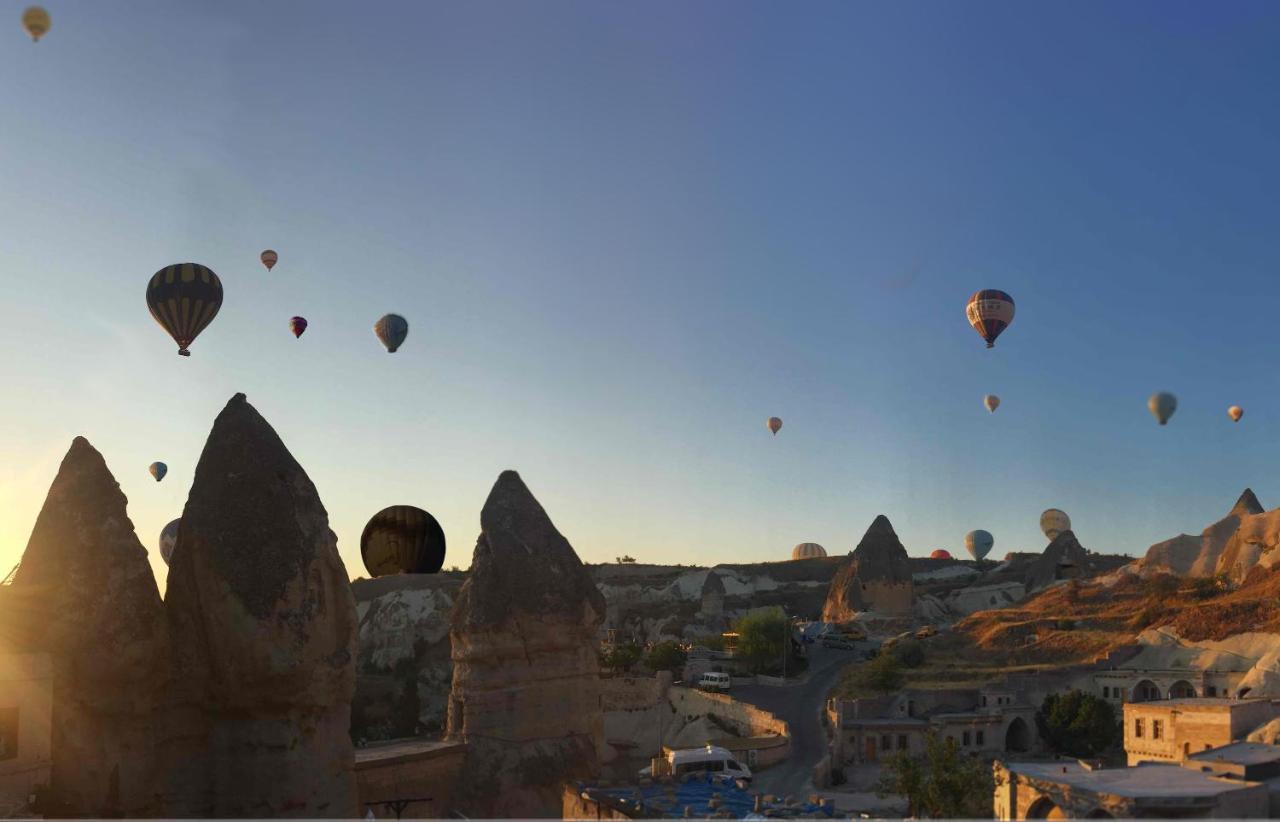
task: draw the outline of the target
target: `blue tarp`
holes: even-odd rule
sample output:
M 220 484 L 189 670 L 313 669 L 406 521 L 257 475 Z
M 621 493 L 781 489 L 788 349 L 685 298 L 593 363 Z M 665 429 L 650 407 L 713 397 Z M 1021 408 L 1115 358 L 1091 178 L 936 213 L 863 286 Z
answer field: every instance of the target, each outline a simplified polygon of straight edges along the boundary
M 704 818 L 727 808 L 738 820 L 754 814 L 754 795 L 738 786 L 734 780 L 712 774 L 694 773 L 682 781 L 678 780 L 668 785 L 656 783 L 646 786 L 618 787 L 605 788 L 580 785 L 580 789 L 594 797 L 604 797 L 631 802 L 639 800 L 642 804 L 637 815 L 653 818 L 684 818 L 686 808 L 690 808 L 693 817 Z M 833 808 L 806 803 L 789 806 L 779 803 L 765 805 L 763 812 L 775 811 L 771 816 L 820 814 L 829 817 L 834 815 Z M 719 795 L 718 807 L 712 809 L 709 805 L 715 794 Z M 673 803 L 668 791 L 673 788 L 675 793 Z

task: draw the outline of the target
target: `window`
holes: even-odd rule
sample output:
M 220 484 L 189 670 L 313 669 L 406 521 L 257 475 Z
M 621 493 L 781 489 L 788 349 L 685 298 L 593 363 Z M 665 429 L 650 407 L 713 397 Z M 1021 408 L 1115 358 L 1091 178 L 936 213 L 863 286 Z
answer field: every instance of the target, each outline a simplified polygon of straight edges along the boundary
M 962 735 L 962 745 L 966 747 L 970 745 L 971 741 L 971 737 L 970 732 L 964 731 Z
M 1110 698 L 1110 686 L 1104 686 L 1102 690 L 1103 690 L 1103 698 Z
M 906 750 L 908 746 L 908 739 L 906 735 L 899 735 L 897 739 L 897 744 L 898 750 Z
M 730 760 L 728 764 L 728 768 L 732 770 L 741 771 L 745 771 L 745 768 L 741 764 L 734 760 Z
M 881 750 L 886 751 L 891 750 L 891 737 L 887 734 L 881 736 Z
M 985 735 L 983 730 L 977 730 L 976 733 L 976 744 L 981 747 L 985 745 Z
M 1211 685 L 1206 687 L 1205 693 L 1207 697 L 1216 697 L 1216 687 Z
M 984 695 L 981 700 L 982 707 L 986 707 L 988 704 L 988 700 L 987 696 Z
M 18 707 L 11 708 L 0 708 L 0 760 L 12 759 L 18 756 Z
M 1134 721 L 1134 727 L 1133 734 L 1135 738 L 1142 738 L 1144 735 L 1144 721 L 1140 718 L 1136 718 Z
M 1162 738 L 1162 720 L 1157 719 L 1152 721 L 1152 739 L 1157 740 Z

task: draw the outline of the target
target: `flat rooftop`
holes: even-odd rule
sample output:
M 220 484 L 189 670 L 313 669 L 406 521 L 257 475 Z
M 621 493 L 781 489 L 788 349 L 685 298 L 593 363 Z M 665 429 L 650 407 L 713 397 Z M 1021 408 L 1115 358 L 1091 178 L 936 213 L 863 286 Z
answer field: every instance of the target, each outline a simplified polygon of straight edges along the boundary
M 1188 758 L 1198 761 L 1210 762 L 1221 761 L 1235 764 L 1248 765 L 1266 764 L 1271 762 L 1280 761 L 1280 746 L 1250 742 L 1237 742 L 1231 744 L 1193 754 Z
M 1219 778 L 1175 765 L 1157 764 L 1143 764 L 1135 767 L 1092 770 L 1084 768 L 1077 762 L 1037 762 L 1033 763 L 1006 763 L 1006 767 L 1013 773 L 1030 778 L 1055 782 L 1094 793 L 1103 793 L 1132 798 L 1191 798 L 1217 795 L 1257 785 L 1261 783 Z
M 1242 698 L 1189 697 L 1185 698 L 1165 699 L 1126 703 L 1125 707 L 1143 708 L 1148 707 L 1156 708 L 1163 707 L 1189 707 L 1211 709 L 1229 709 L 1233 707 L 1270 701 L 1269 699 L 1248 697 Z

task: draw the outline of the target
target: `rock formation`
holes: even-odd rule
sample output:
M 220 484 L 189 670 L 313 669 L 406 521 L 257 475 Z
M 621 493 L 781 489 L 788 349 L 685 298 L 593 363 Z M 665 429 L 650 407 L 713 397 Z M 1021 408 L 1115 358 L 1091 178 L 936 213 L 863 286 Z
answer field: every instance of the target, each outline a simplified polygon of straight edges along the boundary
M 1028 591 L 1040 590 L 1058 581 L 1091 575 L 1092 565 L 1088 551 L 1081 545 L 1071 530 L 1061 531 L 1028 570 L 1025 584 Z
M 1238 584 L 1244 582 L 1251 574 L 1271 571 L 1280 561 L 1280 514 L 1280 508 L 1272 511 L 1244 517 L 1238 527 L 1227 542 L 1218 560 L 1215 572 Z
M 1151 546 L 1141 563 L 1142 574 L 1150 574 L 1164 572 L 1185 576 L 1212 576 L 1219 572 L 1220 561 L 1228 543 L 1246 518 L 1264 513 L 1264 509 L 1251 489 L 1246 488 L 1228 514 L 1205 529 L 1199 537 L 1184 534 Z
M 169 769 L 166 813 L 173 816 L 234 817 L 351 817 L 357 814 L 353 750 L 349 735 L 357 624 L 349 580 L 316 488 L 270 426 L 238 393 L 218 415 L 198 464 L 172 560 L 166 602 L 175 678 L 162 757 Z
M 48 814 L 73 816 L 152 815 L 159 812 L 151 744 L 158 689 L 163 686 L 167 645 L 160 597 L 146 554 L 126 513 L 126 499 L 101 456 L 83 437 L 77 437 L 66 454 L 40 513 L 0 616 L 5 637 L 24 650 L 48 652 L 54 675 L 51 781 Z
M 869 611 L 888 616 L 911 616 L 913 609 L 914 593 L 912 572 L 906 552 L 886 516 L 878 515 L 852 554 L 851 560 L 839 570 L 832 580 L 823 610 L 823 621 L 842 622 L 852 619 L 858 612 Z
M 597 633 L 605 613 L 605 601 L 568 541 L 561 535 L 516 472 L 506 471 L 500 475 L 481 512 L 481 528 L 469 577 L 459 593 L 450 619 L 454 672 L 449 714 L 449 737 L 468 742 L 468 759 L 454 799 L 460 810 L 476 817 L 559 817 L 563 780 L 596 776 L 604 743 L 597 655 Z
M 723 631 L 724 624 L 725 588 L 719 574 L 712 570 L 707 572 L 701 591 L 699 616 L 702 623 L 711 631 Z

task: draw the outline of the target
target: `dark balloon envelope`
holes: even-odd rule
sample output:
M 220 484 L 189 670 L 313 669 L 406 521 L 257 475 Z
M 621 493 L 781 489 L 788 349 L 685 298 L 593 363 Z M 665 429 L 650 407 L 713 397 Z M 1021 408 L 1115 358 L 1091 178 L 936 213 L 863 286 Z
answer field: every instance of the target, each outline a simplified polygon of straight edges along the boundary
M 178 344 L 180 355 L 189 356 L 189 346 L 218 313 L 223 300 L 223 288 L 217 275 L 207 267 L 196 263 L 185 263 L 168 266 L 155 273 L 149 282 L 146 297 L 149 310 L 153 317 Z
M 417 507 L 400 505 L 386 508 L 376 514 L 366 525 L 361 537 L 361 553 L 366 568 L 373 577 L 406 573 L 423 574 L 439 572 L 443 565 L 446 549 L 445 535 L 437 520 L 429 513 Z

